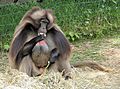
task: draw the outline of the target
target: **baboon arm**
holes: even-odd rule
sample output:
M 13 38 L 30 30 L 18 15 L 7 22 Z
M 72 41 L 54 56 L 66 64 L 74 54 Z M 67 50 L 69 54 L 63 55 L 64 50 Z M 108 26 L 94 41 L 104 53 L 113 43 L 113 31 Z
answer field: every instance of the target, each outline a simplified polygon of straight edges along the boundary
M 26 55 L 23 59 L 20 64 L 19 71 L 26 73 L 28 76 L 37 76 L 42 74 L 44 70 L 40 69 L 37 68 L 33 62 L 30 56 L 28 55 L 27 57 Z
M 44 37 L 40 35 L 41 36 L 38 36 L 25 43 L 21 50 L 19 52 L 16 58 L 16 63 L 17 65 L 24 59 L 21 59 L 25 56 L 29 55 L 31 52 L 33 48 L 37 42 L 43 40 L 44 38 Z M 18 59 L 19 59 L 19 60 L 18 61 Z
M 25 43 L 24 46 L 20 51 L 22 52 L 23 56 L 26 55 L 31 54 L 28 52 L 30 52 L 38 41 L 41 41 L 45 38 L 41 36 L 41 35 L 39 36 L 38 36 L 32 39 L 28 42 Z
M 19 71 L 26 73 L 28 76 L 33 76 L 31 75 L 32 71 L 32 61 L 29 55 L 25 57 L 24 57 L 20 64 L 19 69 Z
M 78 62 L 74 64 L 71 65 L 74 67 L 79 67 L 77 68 L 85 67 L 89 67 L 95 70 L 97 69 L 98 70 L 106 72 L 109 72 L 110 70 L 106 68 L 101 65 L 97 64 L 99 63 L 91 62 Z
M 57 60 L 56 62 L 58 67 L 58 71 L 60 72 L 64 72 L 63 73 L 62 75 L 66 78 L 64 79 L 72 78 L 71 75 L 71 66 L 69 62 L 69 60 Z

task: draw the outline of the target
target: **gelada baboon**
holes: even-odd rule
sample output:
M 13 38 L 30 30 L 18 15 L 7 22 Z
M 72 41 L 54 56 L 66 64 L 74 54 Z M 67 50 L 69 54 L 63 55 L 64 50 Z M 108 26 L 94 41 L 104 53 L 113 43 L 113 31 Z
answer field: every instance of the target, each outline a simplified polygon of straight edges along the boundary
M 41 75 L 44 71 L 47 65 L 48 66 L 47 69 L 52 69 L 56 71 L 63 72 L 63 76 L 67 79 L 67 78 L 71 78 L 71 66 L 69 61 L 71 52 L 71 48 L 69 42 L 66 38 L 64 34 L 61 30 L 57 24 L 55 24 L 55 20 L 51 10 L 45 10 L 41 9 L 38 7 L 34 7 L 26 13 L 16 28 L 11 44 L 9 52 L 9 62 L 12 68 L 18 69 L 19 71 L 27 73 L 30 76 L 34 76 Z M 96 69 L 95 68 L 103 71 L 107 71 L 104 68 L 95 63 L 87 62 L 83 62 L 85 63 L 78 63 L 73 65 L 73 66 L 78 67 L 84 66 L 88 66 L 94 69 Z M 49 67 L 48 65 L 49 64 Z

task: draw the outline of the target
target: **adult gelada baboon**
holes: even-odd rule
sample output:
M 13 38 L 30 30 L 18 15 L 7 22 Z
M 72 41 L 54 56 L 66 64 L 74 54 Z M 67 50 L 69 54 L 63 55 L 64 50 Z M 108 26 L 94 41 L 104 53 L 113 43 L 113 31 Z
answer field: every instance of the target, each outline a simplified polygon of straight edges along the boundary
M 12 40 L 9 52 L 9 61 L 12 68 L 15 68 L 21 71 L 26 73 L 30 76 L 34 76 L 42 74 L 41 73 L 40 69 L 45 67 L 46 66 L 47 66 L 49 59 L 53 63 L 55 59 L 55 63 L 53 64 L 48 68 L 54 67 L 58 70 L 62 72 L 64 70 L 65 70 L 63 74 L 64 76 L 68 76 L 70 71 L 71 71 L 71 67 L 68 60 L 70 55 L 71 50 L 70 47 L 68 40 L 65 37 L 63 33 L 60 29 L 55 23 L 54 25 L 54 16 L 53 16 L 51 11 L 49 10 L 44 10 L 37 7 L 34 7 L 24 15 L 24 16 L 17 27 L 16 28 L 13 39 Z M 29 47 L 29 45 L 26 47 L 24 47 L 26 43 L 30 41 L 35 37 L 39 36 L 41 35 L 46 38 L 40 42 L 39 40 L 29 53 L 28 55 L 28 53 L 24 55 L 25 51 L 22 55 L 21 49 L 22 51 L 25 49 Z
M 63 72 L 63 76 L 67 79 L 67 78 L 71 77 L 71 66 L 69 62 L 70 55 L 71 51 L 71 48 L 69 42 L 57 24 L 55 24 L 55 20 L 51 10 L 45 10 L 41 9 L 38 7 L 34 7 L 26 13 L 16 28 L 11 44 L 9 52 L 9 62 L 12 68 L 18 69 L 18 70 L 26 73 L 30 76 L 34 76 L 41 75 L 46 67 L 47 66 L 48 66 L 47 69 L 52 69 L 56 71 Z M 94 69 L 96 68 L 97 69 L 104 71 L 106 71 L 107 70 L 95 63 L 89 62 L 85 62 L 83 63 L 78 63 L 73 65 L 73 66 L 78 67 L 84 66 L 88 66 Z M 48 65 L 49 63 L 49 67 Z

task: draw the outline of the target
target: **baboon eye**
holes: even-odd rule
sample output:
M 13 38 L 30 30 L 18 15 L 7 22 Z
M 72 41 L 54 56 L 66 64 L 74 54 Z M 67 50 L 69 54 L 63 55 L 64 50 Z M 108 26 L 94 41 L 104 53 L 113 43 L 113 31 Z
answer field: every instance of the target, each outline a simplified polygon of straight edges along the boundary
M 39 23 L 39 28 L 44 27 L 47 31 L 47 25 L 48 27 L 49 21 L 46 19 L 41 19 Z
M 49 22 L 45 20 L 41 20 L 42 23 L 47 23 Z
M 45 18 L 41 18 L 40 21 L 40 23 L 47 23 L 48 25 L 49 21 L 49 20 Z

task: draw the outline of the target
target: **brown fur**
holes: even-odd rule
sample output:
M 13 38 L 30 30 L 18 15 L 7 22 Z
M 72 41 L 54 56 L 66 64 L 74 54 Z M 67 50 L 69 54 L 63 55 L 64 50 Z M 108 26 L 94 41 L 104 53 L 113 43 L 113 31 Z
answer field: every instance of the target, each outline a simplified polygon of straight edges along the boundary
M 50 55 L 53 49 L 57 49 L 57 51 L 59 54 L 54 64 L 47 69 L 54 69 L 60 72 L 64 71 L 63 72 L 63 76 L 65 76 L 65 78 L 71 77 L 70 72 L 71 74 L 71 66 L 69 60 L 71 52 L 71 48 L 69 42 L 66 38 L 61 30 L 57 24 L 55 24 L 54 17 L 51 11 L 49 10 L 45 10 L 41 9 L 38 7 L 34 7 L 26 13 L 22 19 L 19 24 L 16 28 L 11 44 L 9 52 L 9 61 L 12 68 L 15 68 L 21 71 L 26 73 L 30 76 L 35 76 L 40 75 L 42 74 L 44 69 L 47 64 L 47 63 L 51 57 L 51 55 Z M 29 41 L 34 37 L 32 36 L 37 36 L 38 32 L 37 34 L 38 30 L 39 32 L 43 31 L 47 35 L 45 39 L 43 40 L 48 44 L 45 46 L 41 46 L 43 49 L 38 50 L 37 47 L 40 47 L 36 45 L 35 45 L 33 49 L 31 51 L 32 53 L 24 57 L 17 57 L 17 56 L 20 51 L 24 46 L 25 43 Z M 82 66 L 80 63 L 78 64 L 73 65 L 77 67 L 84 66 L 88 66 L 94 69 L 94 67 L 97 69 L 104 71 L 104 68 L 103 68 L 97 64 L 85 63 L 84 62 Z M 43 28 L 39 27 L 40 21 L 41 18 L 46 18 L 49 22 L 50 23 L 46 26 L 45 31 Z M 19 59 L 20 60 L 22 61 L 19 62 Z M 97 66 L 93 66 L 93 65 L 95 65 Z M 18 63 L 15 62 L 17 62 L 18 60 Z M 33 50 L 34 49 L 36 50 Z
M 107 68 L 106 68 L 101 65 L 97 64 L 99 63 L 93 62 L 88 61 L 86 62 L 78 62 L 73 64 L 74 67 L 78 67 L 79 68 L 84 67 L 88 67 L 95 70 L 98 70 L 106 72 L 110 72 L 112 70 Z
M 23 57 L 25 58 L 19 57 L 17 57 L 18 54 L 23 47 L 25 43 L 29 41 L 34 35 L 38 36 L 35 34 L 31 34 L 32 32 L 32 30 L 37 31 L 37 30 L 41 28 L 39 28 L 39 20 L 44 17 L 48 19 L 49 21 L 49 23 L 47 27 L 47 36 L 45 40 L 50 48 L 49 49 L 48 54 L 56 47 L 59 52 L 59 57 L 56 62 L 55 65 L 58 65 L 56 69 L 59 69 L 57 70 L 61 71 L 65 69 L 66 69 L 66 72 L 70 72 L 70 67 L 71 69 L 69 62 L 67 62 L 70 55 L 71 50 L 70 47 L 68 40 L 67 40 L 62 32 L 59 27 L 55 24 L 54 23 L 54 18 L 50 10 L 43 10 L 37 7 L 34 7 L 24 15 L 24 16 L 17 27 L 16 28 L 11 44 L 9 52 L 9 61 L 12 68 L 15 68 L 21 71 L 25 72 L 30 76 L 34 76 L 35 73 L 33 73 L 35 69 L 39 70 L 39 67 L 43 66 L 41 65 L 42 61 L 35 59 L 34 55 L 32 55 L 33 58 L 32 59 L 30 55 Z M 48 58 L 45 58 L 47 55 L 46 56 L 41 55 L 40 58 L 42 60 L 48 60 L 43 64 L 47 65 L 47 61 L 49 60 L 49 55 L 48 56 Z M 19 66 L 16 62 L 20 60 L 22 60 L 19 64 Z M 51 42 L 51 43 L 48 42 L 52 41 Z M 32 53 L 34 54 L 34 52 Z M 35 61 L 37 60 L 37 62 Z M 34 66 L 35 64 L 35 67 Z

